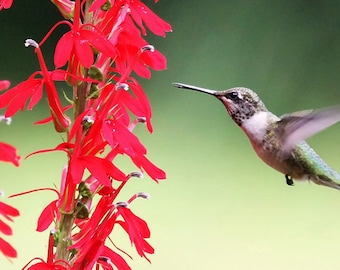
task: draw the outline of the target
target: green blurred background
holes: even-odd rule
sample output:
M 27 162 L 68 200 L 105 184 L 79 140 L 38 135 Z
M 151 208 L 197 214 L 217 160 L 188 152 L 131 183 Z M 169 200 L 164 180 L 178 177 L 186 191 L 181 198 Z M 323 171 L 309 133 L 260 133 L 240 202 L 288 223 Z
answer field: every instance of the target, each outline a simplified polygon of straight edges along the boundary
M 147 220 L 152 231 L 151 243 L 157 252 L 150 257 L 152 264 L 142 259 L 132 250 L 125 234 L 118 230 L 113 235 L 117 245 L 127 250 L 135 259 L 128 263 L 135 269 L 262 269 L 310 269 L 339 269 L 340 231 L 340 191 L 305 183 L 298 183 L 293 187 L 286 186 L 284 176 L 263 164 L 253 152 L 247 139 L 229 117 L 221 104 L 209 96 L 173 88 L 171 82 L 182 82 L 215 89 L 224 89 L 236 86 L 250 87 L 257 92 L 270 110 L 280 115 L 288 112 L 331 105 L 340 103 L 340 28 L 340 1 L 201 1 L 163 0 L 156 5 L 150 0 L 146 3 L 173 26 L 173 32 L 168 34 L 166 39 L 148 36 L 148 40 L 168 58 L 168 70 L 154 73 L 151 80 L 141 80 L 153 107 L 154 134 L 148 134 L 143 126 L 137 128 L 137 132 L 148 149 L 150 159 L 167 172 L 168 179 L 157 184 L 148 178 L 130 183 L 120 199 L 125 201 L 133 192 L 144 191 L 152 194 L 149 201 L 137 200 L 132 207 L 136 214 Z M 25 79 L 39 67 L 32 48 L 23 47 L 24 39 L 33 38 L 39 41 L 60 17 L 49 1 L 17 1 L 11 10 L 0 12 L 0 31 L 2 38 L 0 45 L 0 79 L 11 79 L 13 85 Z M 14 237 L 6 238 L 18 249 L 19 258 L 10 263 L 0 255 L 0 269 L 19 269 L 33 257 L 46 257 L 48 232 L 35 233 L 36 220 L 44 206 L 56 197 L 53 192 L 41 192 L 9 200 L 4 199 L 20 209 L 21 215 L 14 223 Z M 0 164 L 0 187 L 7 195 L 31 189 L 59 185 L 60 172 L 66 161 L 63 153 L 48 153 L 23 160 L 19 169 L 7 164 Z M 50 126 L 33 126 L 33 122 L 47 116 L 46 101 L 42 101 L 32 112 L 18 113 L 11 126 L 2 125 L 0 140 L 16 145 L 23 157 L 36 149 L 52 148 L 62 140 Z M 340 125 L 338 124 L 308 140 L 315 150 L 332 166 L 340 172 L 339 145 Z M 51 59 L 55 42 L 67 27 L 60 27 L 43 47 L 44 56 Z M 119 164 L 127 173 L 135 168 L 125 159 L 120 159 Z

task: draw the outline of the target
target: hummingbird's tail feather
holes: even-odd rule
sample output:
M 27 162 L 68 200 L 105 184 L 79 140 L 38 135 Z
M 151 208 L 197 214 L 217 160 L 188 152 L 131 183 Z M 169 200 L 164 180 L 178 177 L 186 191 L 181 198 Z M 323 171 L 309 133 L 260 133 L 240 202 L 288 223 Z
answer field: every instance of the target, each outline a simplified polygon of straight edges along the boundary
M 340 190 L 340 182 L 335 181 L 331 179 L 327 178 L 314 177 L 310 179 L 313 183 L 320 185 L 321 185 L 332 188 L 339 190 Z

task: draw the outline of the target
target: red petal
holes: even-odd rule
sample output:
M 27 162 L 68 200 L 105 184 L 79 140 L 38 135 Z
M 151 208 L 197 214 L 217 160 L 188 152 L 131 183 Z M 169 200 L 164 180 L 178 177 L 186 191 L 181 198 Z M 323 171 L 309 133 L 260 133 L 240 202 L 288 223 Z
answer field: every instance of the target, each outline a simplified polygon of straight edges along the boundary
M 47 229 L 51 223 L 52 223 L 55 216 L 56 211 L 58 211 L 56 205 L 56 201 L 52 201 L 51 203 L 47 205 L 41 213 L 38 219 L 37 228 L 35 229 L 39 232 L 41 232 Z
M 145 5 L 139 1 L 132 1 L 130 2 L 131 6 L 131 12 L 133 16 L 134 20 L 136 17 L 137 21 L 136 22 L 140 27 L 141 25 L 140 21 L 138 17 L 140 16 L 143 20 L 144 22 L 150 30 L 152 32 L 156 35 L 162 36 L 165 37 L 165 32 L 169 32 L 172 31 L 171 25 L 159 17 L 151 10 Z
M 0 214 L 2 215 L 7 219 L 11 221 L 13 220 L 10 217 L 10 216 L 15 217 L 20 215 L 19 211 L 15 208 L 11 206 L 0 201 Z
M 9 9 L 11 6 L 13 2 L 13 0 L 3 0 L 1 1 L 0 2 L 0 11 L 3 7 L 5 9 Z
M 0 91 L 7 89 L 10 85 L 10 81 L 6 80 L 1 80 L 0 83 Z
M 143 115 L 146 119 L 146 124 L 149 131 L 150 132 L 154 131 L 153 130 L 151 123 L 152 112 L 150 103 L 147 96 L 140 85 L 139 84 L 137 80 L 131 78 L 132 81 L 129 85 L 134 93 L 137 97 L 141 105 L 143 105 L 144 111 L 144 115 Z
M 65 65 L 69 58 L 71 54 L 73 46 L 73 35 L 71 31 L 66 33 L 61 37 L 56 46 L 54 57 L 54 63 L 57 68 L 58 68 Z
M 82 37 L 80 37 L 76 36 L 74 44 L 75 44 L 75 51 L 77 58 L 78 56 L 79 61 L 85 68 L 89 68 L 93 63 L 94 59 L 93 51 L 91 47 L 88 42 L 83 40 Z
M 82 38 L 87 40 L 92 46 L 100 52 L 112 58 L 115 58 L 116 54 L 116 50 L 112 43 L 108 40 L 105 36 L 95 32 L 87 30 L 81 30 L 81 34 Z
M 38 91 L 42 92 L 42 79 L 33 79 L 31 78 L 23 82 L 10 89 L 0 96 L 0 108 L 8 107 L 5 113 L 5 117 L 9 117 L 15 114 L 19 110 L 23 110 L 26 102 L 32 95 L 36 95 Z
M 71 157 L 69 167 L 71 170 L 71 174 L 73 183 L 76 184 L 80 183 L 82 179 L 82 177 L 84 173 L 85 168 L 84 167 L 84 161 L 76 157 Z
M 6 257 L 15 258 L 17 257 L 17 253 L 15 249 L 6 241 L 4 239 L 0 238 L 0 250 Z
M 1 142 L 0 143 L 0 161 L 9 162 L 16 166 L 20 166 L 19 165 L 20 156 L 17 155 L 17 152 L 16 148 L 8 144 Z M 1 212 L 1 208 L 0 210 Z
M 109 179 L 108 175 L 117 180 L 123 181 L 126 180 L 126 175 L 122 172 L 109 161 L 108 160 L 93 156 L 85 156 L 87 157 L 82 157 L 81 160 L 82 164 L 89 170 L 93 177 L 97 179 L 102 185 L 106 186 L 110 186 L 112 185 L 110 180 Z
M 166 177 L 166 175 L 164 171 L 156 166 L 144 156 L 142 155 L 135 158 L 132 158 L 133 162 L 139 167 L 144 169 L 151 178 L 156 181 L 159 180 L 165 179 Z
M 148 51 L 144 52 L 141 56 L 141 60 L 142 60 L 144 64 L 150 67 L 155 70 L 159 70 L 158 71 L 166 69 L 166 57 L 157 50 L 152 51 L 154 52 Z
M 3 234 L 8 235 L 12 235 L 12 230 L 10 226 L 5 223 L 1 220 L 0 221 L 0 230 Z
M 131 270 L 131 269 L 123 257 L 122 257 L 118 254 L 109 248 L 105 246 L 104 245 L 104 249 L 101 255 L 102 256 L 109 258 L 110 258 L 111 263 L 112 263 L 116 266 L 118 270 Z M 102 264 L 101 261 L 98 261 L 98 263 Z

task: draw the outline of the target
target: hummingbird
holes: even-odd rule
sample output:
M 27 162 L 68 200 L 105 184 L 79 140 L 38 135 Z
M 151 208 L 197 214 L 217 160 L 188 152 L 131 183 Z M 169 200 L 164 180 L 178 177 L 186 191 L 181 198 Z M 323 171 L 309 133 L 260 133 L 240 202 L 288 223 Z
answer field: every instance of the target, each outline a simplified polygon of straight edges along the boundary
M 325 186 L 340 190 L 340 175 L 328 165 L 321 158 L 304 140 L 330 126 L 340 121 L 340 105 L 326 108 L 314 110 L 307 110 L 286 114 L 280 117 L 277 116 L 267 109 L 265 105 L 256 93 L 250 89 L 243 87 L 236 87 L 221 91 L 212 90 L 181 83 L 173 83 L 174 87 L 202 92 L 214 96 L 222 102 L 233 121 L 244 131 L 256 153 L 266 164 L 285 175 L 286 183 L 291 186 L 294 185 L 294 180 L 306 180 L 314 182 L 316 184 Z

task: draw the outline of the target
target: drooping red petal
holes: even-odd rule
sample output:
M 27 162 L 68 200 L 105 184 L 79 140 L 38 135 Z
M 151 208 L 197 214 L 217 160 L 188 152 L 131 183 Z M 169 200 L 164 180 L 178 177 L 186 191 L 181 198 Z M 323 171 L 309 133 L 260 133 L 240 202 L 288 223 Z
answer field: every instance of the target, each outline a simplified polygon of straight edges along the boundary
M 134 157 L 132 158 L 133 162 L 140 168 L 146 171 L 149 176 L 154 180 L 156 181 L 165 179 L 166 177 L 166 175 L 164 171 L 155 165 L 148 159 L 144 155 L 140 155 L 136 157 Z
M 126 180 L 126 175 L 122 172 L 115 166 L 109 161 L 95 156 L 85 156 L 80 158 L 81 163 L 89 170 L 93 177 L 97 179 L 102 185 L 107 186 L 111 186 L 111 181 L 110 181 L 108 176 L 109 176 L 116 180 L 122 181 Z
M 130 78 L 130 81 L 132 81 L 128 83 L 134 93 L 137 97 L 139 101 L 139 102 L 143 107 L 143 115 L 145 118 L 147 127 L 150 133 L 154 132 L 153 131 L 152 125 L 151 123 L 152 111 L 151 106 L 149 100 L 147 96 L 138 82 L 138 81 L 132 78 Z
M 0 214 L 6 218 L 7 220 L 12 221 L 13 221 L 10 216 L 15 217 L 20 215 L 19 210 L 7 204 L 0 201 Z
M 15 258 L 17 257 L 17 251 L 6 241 L 2 238 L 0 236 L 0 250 L 6 257 Z
M 70 57 L 72 51 L 73 45 L 73 35 L 71 31 L 66 33 L 61 37 L 56 46 L 54 57 L 54 63 L 57 68 L 61 67 L 65 65 L 67 61 Z
M 83 160 L 73 156 L 72 155 L 69 163 L 69 167 L 71 174 L 73 183 L 75 184 L 79 184 L 81 181 L 84 173 L 85 167 Z
M 0 232 L 6 235 L 12 235 L 12 231 L 11 227 L 1 220 L 0 221 Z
M 108 258 L 110 259 L 110 262 L 116 266 L 118 270 L 131 270 L 130 266 L 127 263 L 124 259 L 123 257 L 122 257 L 117 253 L 112 250 L 106 246 L 104 246 L 104 248 L 101 254 L 101 257 Z M 108 264 L 103 260 L 101 262 L 100 258 L 97 262 L 97 263 L 101 264 L 104 268 L 105 269 L 110 269 Z M 103 266 L 107 265 L 106 268 Z M 112 270 L 112 267 L 111 268 Z
M 81 30 L 81 35 L 83 39 L 87 41 L 97 50 L 107 56 L 113 59 L 114 59 L 117 53 L 115 48 L 111 42 L 103 35 L 99 33 L 93 31 L 85 30 Z
M 4 94 L 0 95 L 0 108 L 8 107 L 5 113 L 5 117 L 11 117 L 20 110 L 23 110 L 27 101 L 31 96 L 31 100 L 29 104 L 29 111 L 35 106 L 42 96 L 42 92 L 43 82 L 41 78 L 36 79 L 34 78 L 30 78 L 25 81 L 6 91 Z
M 158 71 L 166 69 L 166 60 L 165 56 L 155 49 L 153 52 L 149 51 L 147 51 L 141 54 L 141 60 L 143 61 L 144 65 L 148 66 L 153 69 Z
M 142 20 L 146 24 L 149 29 L 156 35 L 158 35 L 164 37 L 166 32 L 171 32 L 172 30 L 171 25 L 156 15 L 156 14 L 140 1 L 132 1 L 130 2 L 131 8 L 131 13 L 133 18 L 138 25 L 141 29 L 143 34 L 146 35 L 146 32 L 142 24 Z
M 6 143 L 0 142 L 0 161 L 9 162 L 16 166 L 19 166 L 20 155 L 17 155 L 17 151 L 15 147 Z
M 146 154 L 146 149 L 140 142 L 137 136 L 136 136 L 123 125 L 118 121 L 112 121 L 108 120 L 103 123 L 103 134 L 104 138 L 108 141 L 112 148 L 116 148 L 117 143 L 123 151 L 128 155 L 133 157 L 139 154 Z
M 38 219 L 38 221 L 36 231 L 41 232 L 47 229 L 49 226 L 53 221 L 55 217 L 55 213 L 57 213 L 58 209 L 57 210 L 56 203 L 58 201 L 53 201 L 47 205 L 41 213 Z
M 80 62 L 85 68 L 89 68 L 93 63 L 94 59 L 93 51 L 89 43 L 88 42 L 83 40 L 82 37 L 83 36 L 76 36 L 74 39 L 74 46 L 76 55 Z
M 123 207 L 118 207 L 118 211 L 122 216 L 126 222 L 118 222 L 129 235 L 131 243 L 134 244 L 139 255 L 149 260 L 144 253 L 153 254 L 155 249 L 144 239 L 150 237 L 150 231 L 146 222 L 142 219 L 135 215 L 129 208 Z
M 3 9 L 9 9 L 11 6 L 13 2 L 13 0 L 1 0 L 0 3 L 0 11 Z

